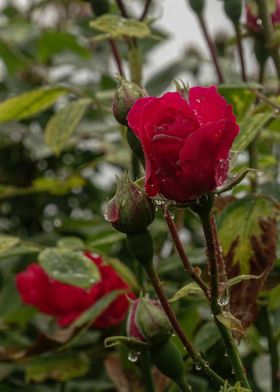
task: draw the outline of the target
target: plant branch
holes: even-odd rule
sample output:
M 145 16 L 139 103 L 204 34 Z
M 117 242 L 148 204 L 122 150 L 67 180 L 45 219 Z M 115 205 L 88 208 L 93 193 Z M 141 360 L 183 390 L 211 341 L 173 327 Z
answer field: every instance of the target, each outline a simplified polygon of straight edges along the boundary
M 246 71 L 244 53 L 240 29 L 240 27 L 239 23 L 234 23 L 234 27 L 237 41 L 237 47 L 239 56 L 241 71 L 241 75 L 243 82 L 247 82 L 247 78 Z
M 203 359 L 201 355 L 187 338 L 178 321 L 175 314 L 168 301 L 162 289 L 160 280 L 152 264 L 150 264 L 144 267 L 151 281 L 156 293 L 163 308 L 175 332 L 190 356 L 195 363 L 200 366 L 203 371 L 212 379 L 219 385 L 224 385 L 225 380 L 224 380 L 210 368 L 208 362 Z
M 280 59 L 279 54 L 278 47 L 272 46 L 272 44 L 274 36 L 274 29 L 268 7 L 268 2 L 265 0 L 257 0 L 258 5 L 259 9 L 259 14 L 262 21 L 266 46 L 273 60 L 278 77 L 280 83 Z
M 219 241 L 217 237 L 215 240 L 215 233 L 213 233 L 213 224 L 210 222 L 214 219 L 211 215 L 211 211 L 198 213 L 201 221 L 206 241 L 209 265 L 210 273 L 211 295 L 210 303 L 212 312 L 213 312 L 215 322 L 219 330 L 223 340 L 227 353 L 235 374 L 236 379 L 241 382 L 242 385 L 251 391 L 251 388 L 247 379 L 245 370 L 231 332 L 227 327 L 218 320 L 217 316 L 222 313 L 222 309 L 219 303 L 219 295 L 218 268 L 218 260 L 216 249 L 215 241 Z
M 168 209 L 163 207 L 163 213 L 171 235 L 176 248 L 179 255 L 186 270 L 186 271 L 190 276 L 199 286 L 204 292 L 207 298 L 209 298 L 208 287 L 198 274 L 195 269 L 191 264 L 185 252 L 182 244 L 178 234 L 177 228 L 172 218 Z
M 152 0 L 146 0 L 145 6 L 144 7 L 143 12 L 139 20 L 142 21 L 145 19 L 149 11 L 149 8 L 152 2 Z
M 211 38 L 204 18 L 203 15 L 199 15 L 198 18 L 203 34 L 208 46 L 211 56 L 213 63 L 217 76 L 218 82 L 220 83 L 224 83 L 224 78 L 218 61 L 217 52 L 214 44 Z
M 120 56 L 118 48 L 115 41 L 113 39 L 109 39 L 108 41 L 111 48 L 112 53 L 118 70 L 118 73 L 123 77 L 125 77 L 122 64 L 121 56 Z
M 126 10 L 126 8 L 122 0 L 116 0 L 116 2 L 121 13 L 124 18 L 128 18 L 128 14 Z

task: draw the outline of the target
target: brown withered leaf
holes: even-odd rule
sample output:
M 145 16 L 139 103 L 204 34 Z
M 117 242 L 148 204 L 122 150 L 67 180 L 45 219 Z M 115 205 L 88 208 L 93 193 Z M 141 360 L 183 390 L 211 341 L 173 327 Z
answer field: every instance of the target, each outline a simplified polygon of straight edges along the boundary
M 279 213 L 279 207 L 276 202 L 268 198 L 261 196 L 240 199 L 232 203 L 222 212 L 219 223 L 219 235 L 223 249 L 228 277 L 230 279 L 239 275 L 243 275 L 247 274 L 259 276 L 259 279 L 245 280 L 231 287 L 230 292 L 230 310 L 233 315 L 240 320 L 244 329 L 245 329 L 255 321 L 258 313 L 257 298 L 262 286 L 276 259 L 276 251 L 277 229 L 276 224 Z

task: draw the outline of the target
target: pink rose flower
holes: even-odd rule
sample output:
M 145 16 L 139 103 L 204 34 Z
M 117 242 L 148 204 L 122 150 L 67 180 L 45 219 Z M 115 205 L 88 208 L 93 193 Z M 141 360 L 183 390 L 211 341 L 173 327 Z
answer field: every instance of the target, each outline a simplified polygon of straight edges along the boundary
M 217 91 L 216 86 L 210 87 L 194 87 L 189 90 L 189 100 L 184 99 L 180 93 L 166 93 L 161 98 L 147 97 L 138 99 L 128 114 L 128 124 L 140 141 L 144 151 L 146 163 L 146 174 L 145 187 L 149 196 L 162 195 L 166 198 L 181 203 L 191 201 L 205 193 L 213 191 L 219 186 L 223 184 L 227 177 L 229 166 L 229 152 L 233 142 L 239 130 L 232 108 Z

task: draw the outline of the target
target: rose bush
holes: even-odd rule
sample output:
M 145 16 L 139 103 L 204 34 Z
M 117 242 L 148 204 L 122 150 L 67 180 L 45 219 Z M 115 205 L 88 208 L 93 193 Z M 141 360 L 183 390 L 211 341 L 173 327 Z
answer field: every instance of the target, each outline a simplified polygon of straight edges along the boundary
M 258 14 L 255 11 L 250 5 L 246 5 L 246 24 L 249 30 L 253 31 L 254 32 L 260 32 L 262 29 L 262 24 Z M 280 22 L 280 0 L 275 0 L 275 9 L 273 13 L 271 14 L 272 24 L 276 24 Z
M 160 98 L 148 97 L 138 99 L 128 114 L 128 123 L 140 141 L 144 151 L 146 163 L 146 173 L 145 188 L 150 197 L 160 194 L 169 199 L 179 202 L 185 202 L 190 201 L 203 194 L 212 191 L 218 186 L 222 185 L 227 178 L 229 166 L 229 152 L 233 142 L 239 130 L 232 108 L 221 95 L 219 95 L 215 86 L 209 87 L 190 87 L 188 101 L 179 92 L 167 93 Z
M 71 323 L 80 316 L 80 314 L 89 308 L 98 300 L 113 290 L 122 289 L 126 290 L 127 292 L 118 296 L 93 323 L 94 328 L 105 328 L 110 327 L 119 323 L 125 318 L 129 305 L 127 296 L 134 298 L 134 294 L 129 289 L 128 285 L 117 273 L 111 266 L 105 265 L 101 257 L 85 251 L 85 255 L 94 263 L 98 266 L 101 276 L 101 280 L 95 284 L 88 290 L 62 283 L 49 277 L 39 264 L 33 263 L 24 271 L 17 274 L 16 279 L 17 288 L 24 303 L 35 306 L 41 312 L 55 317 L 61 327 L 65 327 Z

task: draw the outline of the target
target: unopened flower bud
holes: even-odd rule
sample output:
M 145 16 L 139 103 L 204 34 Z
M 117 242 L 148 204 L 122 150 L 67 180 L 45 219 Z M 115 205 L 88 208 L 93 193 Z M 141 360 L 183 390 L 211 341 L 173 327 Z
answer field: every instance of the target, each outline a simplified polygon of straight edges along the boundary
M 142 341 L 147 343 L 152 346 L 156 346 L 166 341 L 171 335 L 172 329 L 170 323 L 165 314 L 159 302 L 154 300 L 150 300 L 146 298 L 139 298 L 134 301 L 131 305 L 127 322 L 127 332 L 128 336 Z
M 190 7 L 191 7 L 194 12 L 198 15 L 201 15 L 204 9 L 205 4 L 205 0 L 189 0 Z
M 132 107 L 136 100 L 142 97 L 146 97 L 147 95 L 146 91 L 135 83 L 128 81 L 124 78 L 120 76 L 118 76 L 119 85 L 114 96 L 113 101 L 113 113 L 117 121 L 122 125 L 127 126 L 127 115 L 129 111 Z
M 108 0 L 87 0 L 90 4 L 93 12 L 96 17 L 97 17 L 110 12 L 110 9 Z
M 182 391 L 189 391 L 191 390 L 185 377 L 185 372 L 183 359 L 181 354 L 171 337 L 172 328 L 161 306 L 158 301 L 141 298 L 133 302 L 130 309 L 127 324 L 127 332 L 129 337 L 147 343 L 154 363 L 161 372 L 179 385 Z
M 144 232 L 154 219 L 155 211 L 153 203 L 142 188 L 129 180 L 127 173 L 119 181 L 116 194 L 108 203 L 104 215 L 106 220 L 118 231 L 128 234 L 134 234 Z
M 225 12 L 228 17 L 234 24 L 238 24 L 241 17 L 242 11 L 242 0 L 224 0 L 224 6 Z

